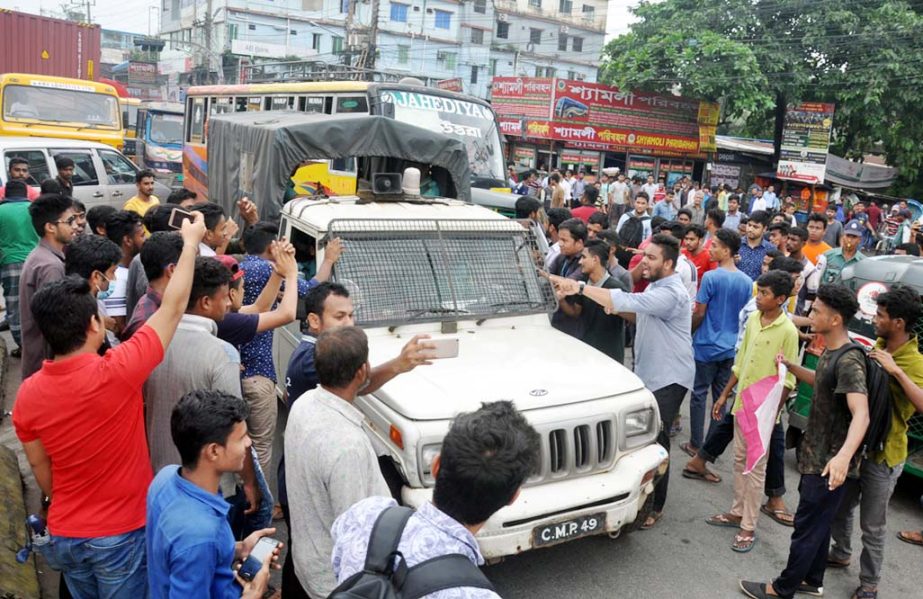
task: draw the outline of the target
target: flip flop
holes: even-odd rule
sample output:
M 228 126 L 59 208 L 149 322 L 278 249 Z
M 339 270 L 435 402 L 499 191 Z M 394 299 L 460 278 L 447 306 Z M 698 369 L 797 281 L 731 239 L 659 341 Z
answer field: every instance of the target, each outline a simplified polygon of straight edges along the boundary
M 706 469 L 705 474 L 684 468 L 682 471 L 682 476 L 689 479 L 698 480 L 712 484 L 717 484 L 721 482 L 721 477 Z
M 838 560 L 828 557 L 826 561 L 826 567 L 829 569 L 843 569 L 848 568 L 850 564 L 849 560 L 845 561 Z
M 897 533 L 897 538 L 902 541 L 906 543 L 912 544 L 914 545 L 923 546 L 923 541 L 918 540 L 904 535 L 905 532 L 916 532 L 914 531 L 901 531 Z
M 757 541 L 755 535 L 751 537 L 744 537 L 740 535 L 735 535 L 735 539 L 731 546 L 732 550 L 739 553 L 746 553 L 751 551 Z M 741 542 L 748 541 L 749 539 L 749 544 L 745 545 L 741 545 Z
M 783 509 L 773 510 L 769 508 L 766 504 L 762 504 L 760 509 L 761 513 L 766 515 L 779 524 L 790 527 L 794 527 L 794 516 L 789 512 Z M 780 517 L 783 515 L 787 515 L 792 517 L 792 520 L 785 520 Z
M 691 457 L 696 457 L 698 452 L 698 448 L 693 447 L 689 441 L 680 445 L 680 449 L 684 452 Z
M 659 521 L 663 516 L 663 512 L 651 512 L 647 517 L 640 527 L 641 530 L 648 530 L 654 527 Z M 647 522 L 650 521 L 650 524 Z
M 727 518 L 724 513 L 709 517 L 705 521 L 707 524 L 718 527 L 723 527 L 740 529 L 740 521 L 733 521 Z

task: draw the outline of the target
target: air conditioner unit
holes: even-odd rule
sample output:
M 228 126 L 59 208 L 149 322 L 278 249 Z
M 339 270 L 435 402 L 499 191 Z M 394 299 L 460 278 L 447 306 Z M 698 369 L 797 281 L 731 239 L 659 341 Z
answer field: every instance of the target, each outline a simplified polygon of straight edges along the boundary
M 499 22 L 508 22 L 508 15 L 504 13 L 497 13 L 497 18 Z
M 561 25 L 559 29 L 559 32 L 565 34 L 567 34 L 569 31 L 569 27 L 566 25 Z

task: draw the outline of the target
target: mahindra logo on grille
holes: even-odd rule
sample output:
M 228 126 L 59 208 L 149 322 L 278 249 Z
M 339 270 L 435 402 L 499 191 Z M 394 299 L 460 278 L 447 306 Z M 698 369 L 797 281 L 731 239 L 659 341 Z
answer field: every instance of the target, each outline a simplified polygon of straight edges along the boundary
M 534 397 L 540 397 L 548 395 L 548 391 L 544 389 L 534 389 L 529 392 L 530 395 Z

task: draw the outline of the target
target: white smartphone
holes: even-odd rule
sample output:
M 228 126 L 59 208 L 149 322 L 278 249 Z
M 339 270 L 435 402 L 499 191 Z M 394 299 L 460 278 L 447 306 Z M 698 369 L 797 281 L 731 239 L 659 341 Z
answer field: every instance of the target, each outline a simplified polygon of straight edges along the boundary
M 271 554 L 279 546 L 279 541 L 268 537 L 262 537 L 242 565 L 238 572 L 241 578 L 248 581 L 252 581 L 260 569 L 267 556 Z
M 433 358 L 441 359 L 444 358 L 453 358 L 458 356 L 459 348 L 459 342 L 458 338 L 444 338 L 442 339 L 433 339 L 425 340 L 424 342 L 434 345 L 435 349 L 429 350 Z

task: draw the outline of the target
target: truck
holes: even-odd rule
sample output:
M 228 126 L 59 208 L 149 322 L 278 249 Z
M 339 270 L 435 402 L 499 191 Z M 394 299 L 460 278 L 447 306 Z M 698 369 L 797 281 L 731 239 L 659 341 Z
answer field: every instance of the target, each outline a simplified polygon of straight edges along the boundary
M 296 197 L 279 210 L 280 235 L 294 244 L 298 263 L 321 262 L 328 239 L 339 238 L 345 248 L 331 279 L 347 287 L 354 302 L 356 322 L 368 335 L 371 364 L 392 358 L 414 334 L 456 341 L 459 354 L 397 377 L 372 394 L 359 397 L 354 404 L 365 416 L 364 429 L 378 454 L 384 476 L 399 502 L 416 508 L 431 499 L 435 481 L 433 463 L 455 415 L 478 409 L 483 401 L 511 400 L 541 435 L 540 467 L 526 482 L 517 501 L 495 513 L 477 535 L 483 556 L 491 560 L 592 535 L 617 536 L 640 525 L 652 508 L 654 485 L 669 464 L 666 450 L 655 442 L 661 426 L 657 402 L 638 377 L 617 361 L 551 326 L 549 316 L 558 306 L 550 284 L 539 272 L 540 253 L 531 228 L 470 201 L 470 175 L 463 141 L 381 116 L 270 114 L 215 115 L 210 122 L 209 153 L 213 166 L 209 194 L 233 204 L 244 193 L 258 203 L 279 196 L 293 165 L 305 160 L 333 160 L 349 156 L 357 160 L 358 188 L 356 195 Z M 273 354 L 283 384 L 288 361 L 303 334 L 297 322 L 275 332 Z M 419 195 L 421 172 L 441 192 L 432 198 Z
M 91 25 L 8 10 L 0 8 L 0 73 L 22 73 L 90 80 L 97 80 L 101 56 L 101 29 L 99 25 Z

